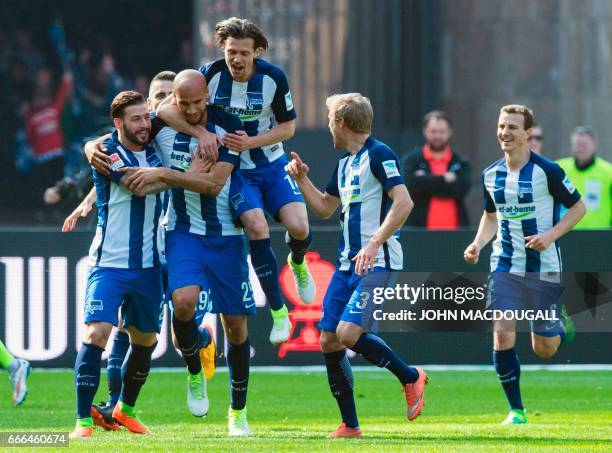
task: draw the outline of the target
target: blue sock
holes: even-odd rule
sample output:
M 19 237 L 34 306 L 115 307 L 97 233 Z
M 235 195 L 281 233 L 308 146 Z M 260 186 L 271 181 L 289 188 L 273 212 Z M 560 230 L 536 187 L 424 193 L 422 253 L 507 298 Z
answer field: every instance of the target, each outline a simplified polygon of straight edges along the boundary
M 520 364 L 515 349 L 512 348 L 507 350 L 493 350 L 493 363 L 496 371 L 501 383 L 511 409 L 524 409 L 522 402 L 520 391 Z
M 230 394 L 231 408 L 237 410 L 243 409 L 246 405 L 247 392 L 249 375 L 250 351 L 250 342 L 248 338 L 241 345 L 234 345 L 228 342 L 227 360 L 230 382 L 231 393 Z
M 278 264 L 270 243 L 270 238 L 265 239 L 251 240 L 249 243 L 251 254 L 251 262 L 256 273 L 263 291 L 272 310 L 278 310 L 282 308 L 284 304 L 280 289 Z
M 303 262 L 305 256 L 312 241 L 312 235 L 309 230 L 308 236 L 302 240 L 294 239 L 287 231 L 285 238 L 286 242 L 291 250 L 291 258 L 294 263 L 299 264 Z
M 379 367 L 383 367 L 389 369 L 400 381 L 402 385 L 409 383 L 413 383 L 417 381 L 419 376 L 418 372 L 415 368 L 408 365 L 380 338 L 371 333 L 363 333 L 355 344 L 351 349 L 358 353 L 362 354 L 366 360 Z
M 83 343 L 77 355 L 75 363 L 75 382 L 77 409 L 77 419 L 90 417 L 91 406 L 99 385 L 100 378 L 101 358 L 104 349 L 92 344 L 83 342 Z
M 190 374 L 195 375 L 201 371 L 201 363 L 199 357 L 199 333 L 195 318 L 195 314 L 189 321 L 180 321 L 173 313 L 172 323 L 177 341 L 183 357 L 187 365 Z
M 201 326 L 198 327 L 199 337 L 199 348 L 205 347 L 209 345 L 210 344 L 212 339 L 209 331 L 205 327 Z
M 113 342 L 111 351 L 108 359 L 107 370 L 107 376 L 109 396 L 109 400 L 108 404 L 112 407 L 114 407 L 118 400 L 121 392 L 122 382 L 121 370 L 128 350 L 130 345 L 129 337 L 126 332 L 116 331 Z
M 151 357 L 157 345 L 157 341 L 154 345 L 148 346 L 132 344 L 130 353 L 123 367 L 122 372 L 123 385 L 120 397 L 120 401 L 133 408 L 135 405 L 138 395 L 148 376 L 151 365 Z
M 356 412 L 353 390 L 353 378 L 352 369 L 346 353 L 346 349 L 343 350 L 324 354 L 325 361 L 329 385 L 332 394 L 336 400 L 342 417 L 342 421 L 350 428 L 358 428 L 359 424 Z

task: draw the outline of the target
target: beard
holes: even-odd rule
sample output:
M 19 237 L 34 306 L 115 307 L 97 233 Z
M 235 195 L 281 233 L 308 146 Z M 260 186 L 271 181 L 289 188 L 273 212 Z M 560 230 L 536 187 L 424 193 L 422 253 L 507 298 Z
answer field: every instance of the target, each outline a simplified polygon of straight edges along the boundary
M 122 133 L 125 138 L 131 142 L 138 145 L 143 146 L 147 144 L 149 140 L 150 132 L 150 128 L 140 128 L 133 132 L 129 129 L 128 129 L 125 124 L 122 127 Z M 140 139 L 136 134 L 143 131 L 147 132 L 145 140 Z
M 434 143 L 428 143 L 429 146 L 432 151 L 437 152 L 443 151 L 448 145 L 448 142 L 438 142 Z

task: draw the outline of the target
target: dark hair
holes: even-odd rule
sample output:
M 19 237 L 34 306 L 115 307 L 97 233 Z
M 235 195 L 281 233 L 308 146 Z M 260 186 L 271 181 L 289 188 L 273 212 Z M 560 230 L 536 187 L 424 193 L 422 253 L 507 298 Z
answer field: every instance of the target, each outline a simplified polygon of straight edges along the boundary
M 145 99 L 142 94 L 134 91 L 122 91 L 116 95 L 111 104 L 110 109 L 110 113 L 111 119 L 123 117 L 123 113 L 127 107 L 134 105 L 143 104 L 145 103 Z
M 524 130 L 532 128 L 534 124 L 534 118 L 533 111 L 528 107 L 524 105 L 514 104 L 509 105 L 505 105 L 500 109 L 500 113 L 517 114 L 522 114 L 524 121 Z
M 443 120 L 447 123 L 450 128 L 452 128 L 452 123 L 448 114 L 442 111 L 438 110 L 434 110 L 429 112 L 424 116 L 423 121 L 423 128 L 426 128 L 430 122 L 430 121 L 435 120 Z
M 176 73 L 172 71 L 162 71 L 157 74 L 152 78 L 151 83 L 155 82 L 156 81 L 168 81 L 173 82 L 175 77 L 176 77 Z
M 597 139 L 595 132 L 592 127 L 588 126 L 578 126 L 573 129 L 572 135 L 583 135 L 581 134 L 588 135 L 592 140 L 596 141 Z
M 215 27 L 215 31 L 216 41 L 218 45 L 222 46 L 226 39 L 230 37 L 237 39 L 251 38 L 254 42 L 254 49 L 262 48 L 263 50 L 267 50 L 268 46 L 268 41 L 260 28 L 253 22 L 247 19 L 243 19 L 235 17 L 231 17 L 231 18 L 218 22 Z

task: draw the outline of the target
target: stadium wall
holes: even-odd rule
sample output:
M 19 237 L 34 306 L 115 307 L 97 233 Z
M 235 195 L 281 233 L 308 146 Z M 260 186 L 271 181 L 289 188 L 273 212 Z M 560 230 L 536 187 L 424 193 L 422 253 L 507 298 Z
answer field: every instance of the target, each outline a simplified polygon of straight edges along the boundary
M 86 254 L 93 235 L 92 231 L 63 234 L 49 230 L 1 229 L 0 234 L 0 312 L 4 316 L 0 328 L 0 336 L 14 353 L 31 361 L 35 367 L 72 367 L 81 340 L 82 306 L 88 270 Z M 290 273 L 286 267 L 281 272 L 282 288 L 293 316 L 298 322 L 291 340 L 281 348 L 272 347 L 268 341 L 271 319 L 256 278 L 251 276 L 259 314 L 248 321 L 253 350 L 253 365 L 264 366 L 295 365 L 319 365 L 323 363 L 318 346 L 318 332 L 316 325 L 324 292 L 333 272 L 338 230 L 334 227 L 316 227 L 310 260 L 318 287 L 318 294 L 313 306 L 304 306 L 296 297 Z M 391 333 L 381 334 L 400 354 L 414 363 L 445 364 L 489 364 L 491 352 L 490 332 L 433 332 Z M 488 256 L 483 256 L 476 268 L 467 266 L 462 259 L 463 250 L 475 233 L 470 230 L 451 232 L 430 232 L 418 230 L 404 230 L 401 238 L 405 253 L 405 270 L 415 272 L 461 272 L 474 271 L 487 272 Z M 520 333 L 517 345 L 523 363 L 552 363 L 561 364 L 612 363 L 611 334 L 604 332 L 578 333 L 571 347 L 561 349 L 554 359 L 545 362 L 530 353 L 529 335 Z M 612 265 L 608 251 L 602 244 L 612 243 L 612 231 L 571 232 L 562 242 L 565 271 L 610 272 Z M 154 366 L 181 366 L 180 356 L 170 343 L 168 318 L 167 313 L 154 357 Z M 277 230 L 272 233 L 273 246 L 281 264 L 287 251 L 282 231 Z M 208 315 L 216 326 L 218 336 L 223 334 L 213 315 Z M 355 362 L 366 364 L 356 357 Z

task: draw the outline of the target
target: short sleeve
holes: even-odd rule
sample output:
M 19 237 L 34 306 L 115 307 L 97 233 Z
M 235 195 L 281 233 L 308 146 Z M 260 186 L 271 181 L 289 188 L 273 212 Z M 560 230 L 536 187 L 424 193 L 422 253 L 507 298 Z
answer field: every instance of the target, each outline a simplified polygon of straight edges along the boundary
M 493 200 L 491 196 L 486 187 L 486 185 L 484 179 L 484 173 L 482 176 L 482 185 L 483 191 L 484 205 L 485 211 L 491 213 L 496 212 L 496 208 Z
M 331 178 L 327 184 L 325 190 L 327 193 L 340 199 L 340 195 L 338 187 L 338 179 L 339 161 L 336 165 L 331 177 Z
M 559 202 L 568 209 L 581 199 L 581 197 L 578 191 L 571 182 L 562 168 L 557 163 L 553 163 L 545 169 L 548 180 L 548 185 L 549 191 L 555 200 Z
M 395 152 L 386 146 L 377 146 L 374 151 L 370 151 L 370 168 L 375 177 L 379 180 L 385 192 L 387 192 L 396 185 L 405 184 L 404 179 L 401 175 L 399 168 L 400 168 L 399 158 Z
M 116 137 L 117 133 L 118 132 L 114 131 L 111 138 L 108 139 L 103 142 L 103 146 L 107 149 L 107 153 L 108 153 L 111 159 L 111 170 L 108 179 L 118 184 L 124 175 L 124 173 L 118 171 L 119 169 L 124 167 L 129 166 L 117 151 L 113 138 Z
M 276 90 L 271 105 L 276 121 L 280 123 L 290 121 L 297 117 L 293 103 L 292 96 L 286 76 L 280 69 L 271 74 L 276 84 Z
M 238 167 L 240 162 L 240 156 L 238 152 L 229 150 L 226 146 L 221 146 L 219 149 L 219 153 L 218 162 L 226 162 Z

